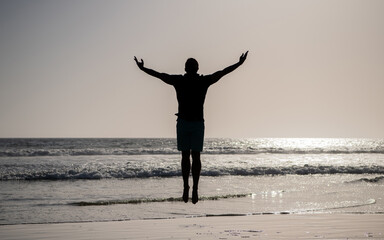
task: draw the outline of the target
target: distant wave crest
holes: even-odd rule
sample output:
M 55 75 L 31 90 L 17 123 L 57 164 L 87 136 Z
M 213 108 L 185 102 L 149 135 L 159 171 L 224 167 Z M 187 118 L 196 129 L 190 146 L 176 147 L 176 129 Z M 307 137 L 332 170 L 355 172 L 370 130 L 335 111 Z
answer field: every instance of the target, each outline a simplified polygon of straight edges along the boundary
M 178 154 L 177 147 L 177 142 L 175 138 L 150 138 L 136 139 L 132 138 L 122 139 L 115 138 L 75 139 L 43 139 L 0 139 L 0 157 L 25 157 L 48 156 L 83 156 L 106 155 L 157 155 Z M 262 139 L 205 139 L 204 144 L 204 154 L 358 154 L 362 153 L 367 154 L 384 154 L 384 139 L 288 139 Z
M 69 149 L 59 149 L 43 150 L 45 149 L 12 150 L 0 151 L 0 157 L 26 157 L 49 156 L 86 156 L 109 155 L 160 155 L 179 154 L 179 150 L 170 148 L 166 149 L 156 149 L 151 148 L 147 149 L 81 149 L 77 150 Z M 306 150 L 300 149 L 286 149 L 288 150 L 280 149 L 227 149 L 204 149 L 204 154 L 279 154 L 365 154 L 384 154 L 384 150 L 379 149 L 355 150 L 338 150 L 316 149 L 310 149 Z
M 45 150 L 39 149 L 33 150 L 30 149 L 26 150 L 22 149 L 20 150 L 16 150 L 0 151 L 0 157 L 25 157 L 48 156 L 85 156 L 108 155 L 149 155 L 156 154 L 161 155 L 172 154 L 176 154 L 180 153 L 175 149 L 174 150 L 170 149 L 130 149 L 126 150 L 122 149 L 80 149 L 76 150 L 70 149 L 57 149 Z

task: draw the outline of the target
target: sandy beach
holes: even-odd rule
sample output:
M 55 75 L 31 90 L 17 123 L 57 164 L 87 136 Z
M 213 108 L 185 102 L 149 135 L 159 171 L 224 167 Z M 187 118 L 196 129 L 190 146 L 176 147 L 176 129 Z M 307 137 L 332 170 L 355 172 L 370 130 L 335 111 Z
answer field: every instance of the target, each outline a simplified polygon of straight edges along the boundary
M 59 240 L 70 239 L 184 239 L 384 239 L 384 216 L 380 214 L 306 214 L 299 215 L 292 214 L 288 215 L 271 215 L 206 217 L 148 220 L 139 220 L 112 222 L 74 223 L 50 224 L 0 225 L 0 238 L 4 240 L 9 239 L 55 239 Z

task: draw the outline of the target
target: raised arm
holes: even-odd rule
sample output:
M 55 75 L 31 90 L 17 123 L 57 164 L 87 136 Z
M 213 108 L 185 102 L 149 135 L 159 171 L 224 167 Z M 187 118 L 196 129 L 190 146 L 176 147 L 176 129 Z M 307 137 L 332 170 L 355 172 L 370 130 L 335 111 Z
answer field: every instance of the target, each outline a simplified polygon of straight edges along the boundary
M 161 79 L 163 81 L 168 84 L 172 84 L 172 82 L 171 75 L 164 73 L 160 73 L 154 70 L 144 67 L 144 62 L 142 58 L 140 62 L 139 62 L 135 55 L 134 59 L 136 63 L 140 70 L 141 70 L 149 75 L 150 75 L 157 78 Z
M 247 52 L 242 54 L 239 59 L 239 62 L 236 63 L 220 71 L 215 72 L 212 76 L 214 80 L 214 82 L 216 82 L 221 78 L 229 73 L 233 71 L 241 65 L 243 64 L 247 57 L 248 51 Z

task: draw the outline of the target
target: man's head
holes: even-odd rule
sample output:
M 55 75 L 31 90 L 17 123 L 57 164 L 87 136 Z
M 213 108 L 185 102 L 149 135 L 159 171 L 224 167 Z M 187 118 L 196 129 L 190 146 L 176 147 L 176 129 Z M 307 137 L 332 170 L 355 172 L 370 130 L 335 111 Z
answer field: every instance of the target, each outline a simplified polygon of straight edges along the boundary
M 191 74 L 196 74 L 199 68 L 198 63 L 194 58 L 190 58 L 186 61 L 185 65 L 185 69 L 186 73 Z

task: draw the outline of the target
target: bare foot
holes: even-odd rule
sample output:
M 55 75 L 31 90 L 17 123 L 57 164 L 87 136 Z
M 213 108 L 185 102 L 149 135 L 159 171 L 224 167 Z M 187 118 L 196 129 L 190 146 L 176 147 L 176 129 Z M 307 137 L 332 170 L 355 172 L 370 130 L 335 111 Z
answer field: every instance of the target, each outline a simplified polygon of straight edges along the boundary
M 189 187 L 184 187 L 183 196 L 182 197 L 185 203 L 187 203 L 189 198 Z
M 193 188 L 192 195 L 192 203 L 195 204 L 198 202 L 198 192 L 197 188 L 195 188 L 197 189 Z

